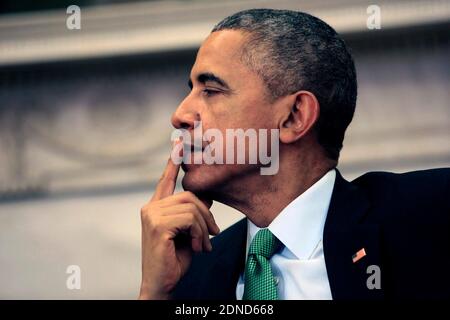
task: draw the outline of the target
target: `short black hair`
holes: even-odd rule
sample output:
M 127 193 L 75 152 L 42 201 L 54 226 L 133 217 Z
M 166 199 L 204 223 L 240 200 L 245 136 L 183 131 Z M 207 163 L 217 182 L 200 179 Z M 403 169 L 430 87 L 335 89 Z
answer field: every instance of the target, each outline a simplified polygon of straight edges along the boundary
M 335 30 L 323 21 L 307 13 L 287 10 L 265 9 L 252 9 L 236 13 L 224 19 L 213 28 L 212 32 L 224 30 L 242 30 L 249 34 L 248 39 L 244 45 L 242 57 L 244 62 L 261 76 L 266 84 L 272 97 L 276 98 L 302 90 L 311 91 L 316 97 L 320 105 L 320 116 L 314 127 L 319 143 L 325 150 L 327 157 L 337 161 L 342 148 L 345 132 L 353 117 L 356 105 L 357 89 L 356 73 L 353 59 L 344 41 Z

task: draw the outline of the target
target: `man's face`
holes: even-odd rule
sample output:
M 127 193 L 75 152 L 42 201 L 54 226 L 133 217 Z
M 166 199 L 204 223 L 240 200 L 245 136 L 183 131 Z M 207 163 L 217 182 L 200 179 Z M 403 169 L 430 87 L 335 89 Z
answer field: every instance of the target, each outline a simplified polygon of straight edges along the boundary
M 188 96 L 181 103 L 172 117 L 172 124 L 177 128 L 188 129 L 194 137 L 194 121 L 201 121 L 203 133 L 209 129 L 218 129 L 226 138 L 226 129 L 269 129 L 277 127 L 272 115 L 274 111 L 268 98 L 267 88 L 260 76 L 246 66 L 241 60 L 241 50 L 245 40 L 245 34 L 240 31 L 227 30 L 212 33 L 204 42 L 199 51 L 194 65 L 191 72 L 189 81 L 192 89 Z M 182 164 L 185 175 L 182 182 L 184 189 L 197 193 L 219 194 L 230 183 L 243 176 L 260 174 L 258 164 L 237 164 L 232 164 Z M 227 142 L 224 138 L 222 154 L 226 155 Z M 212 141 L 203 141 L 204 147 Z M 244 150 L 237 150 L 235 142 L 235 154 Z M 248 142 L 245 149 L 249 149 Z

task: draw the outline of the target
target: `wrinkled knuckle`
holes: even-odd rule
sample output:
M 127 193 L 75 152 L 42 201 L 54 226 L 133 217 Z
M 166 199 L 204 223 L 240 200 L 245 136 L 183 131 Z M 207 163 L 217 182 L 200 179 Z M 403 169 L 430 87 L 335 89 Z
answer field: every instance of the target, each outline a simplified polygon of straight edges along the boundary
M 156 223 L 158 220 L 158 216 L 152 213 L 154 210 L 149 206 L 144 206 L 141 210 L 141 218 L 143 222 L 150 226 L 155 225 L 155 221 Z
M 147 215 L 147 220 L 146 220 L 148 227 L 152 229 L 157 230 L 161 227 L 161 224 L 160 217 L 159 217 L 155 215 L 149 215 L 148 217 Z
M 184 191 L 183 194 L 184 198 L 188 200 L 190 200 L 194 198 L 195 197 L 193 193 L 190 191 Z
M 195 220 L 195 213 L 191 212 L 188 212 L 187 214 L 190 220 L 193 221 Z
M 187 207 L 189 211 L 189 212 L 195 214 L 193 213 L 197 212 L 197 206 L 195 204 L 191 203 L 189 203 L 188 205 L 187 203 Z

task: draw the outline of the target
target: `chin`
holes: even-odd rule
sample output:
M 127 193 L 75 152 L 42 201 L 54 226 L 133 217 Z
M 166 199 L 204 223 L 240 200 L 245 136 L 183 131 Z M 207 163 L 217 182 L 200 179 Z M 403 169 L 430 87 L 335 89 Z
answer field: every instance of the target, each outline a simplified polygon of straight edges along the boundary
M 220 180 L 222 180 L 217 178 L 217 173 L 212 172 L 211 168 L 206 168 L 200 165 L 191 165 L 184 167 L 185 173 L 182 182 L 183 190 L 190 191 L 197 195 L 208 194 L 216 190 L 218 185 L 220 185 Z
M 211 200 L 216 200 L 220 201 L 228 197 L 231 189 L 237 187 L 236 182 L 241 180 L 243 176 L 256 172 L 253 166 L 233 165 L 183 165 L 183 169 L 185 174 L 182 180 L 182 185 L 184 190 L 192 192 L 198 196 L 207 198 Z

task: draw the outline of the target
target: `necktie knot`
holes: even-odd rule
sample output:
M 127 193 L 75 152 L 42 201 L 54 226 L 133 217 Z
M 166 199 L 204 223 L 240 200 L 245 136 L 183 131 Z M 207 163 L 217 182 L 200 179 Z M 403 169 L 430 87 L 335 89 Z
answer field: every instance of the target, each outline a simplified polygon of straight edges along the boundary
M 248 254 L 251 255 L 259 255 L 264 257 L 269 260 L 273 255 L 281 246 L 281 242 L 273 235 L 269 229 L 265 228 L 258 231 L 255 236 L 251 243 Z

